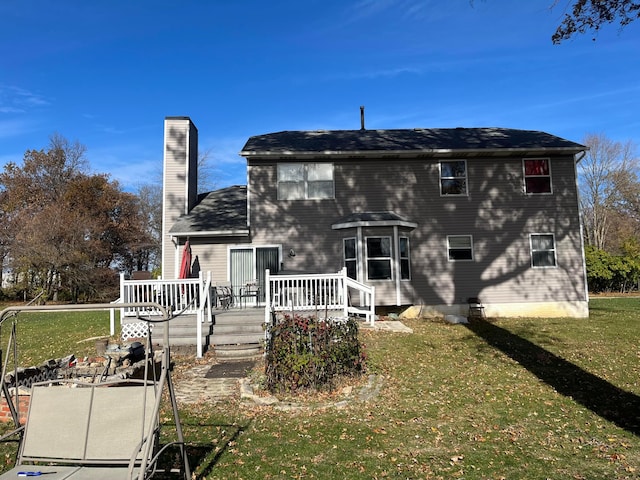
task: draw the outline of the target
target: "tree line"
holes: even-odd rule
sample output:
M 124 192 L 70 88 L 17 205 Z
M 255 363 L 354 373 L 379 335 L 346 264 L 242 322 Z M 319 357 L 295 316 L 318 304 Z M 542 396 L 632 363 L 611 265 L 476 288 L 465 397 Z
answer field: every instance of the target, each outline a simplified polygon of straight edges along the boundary
M 591 134 L 586 136 L 583 143 L 590 148 L 578 164 L 578 173 L 580 197 L 580 207 L 582 218 L 588 281 L 590 290 L 594 292 L 625 292 L 637 289 L 640 285 L 640 182 L 638 178 L 638 159 L 635 146 L 630 142 L 620 142 L 611 140 L 603 134 Z
M 53 135 L 47 148 L 40 150 L 28 150 L 24 155 L 22 164 L 8 163 L 0 174 L 0 259 L 2 266 L 0 277 L 4 297 L 26 299 L 41 295 L 50 300 L 79 301 L 113 300 L 118 297 L 119 271 L 150 270 L 158 266 L 160 251 L 160 214 L 157 203 L 162 201 L 154 187 L 142 187 L 137 194 L 128 193 L 106 175 L 89 173 L 85 147 L 77 142 L 73 143 L 59 135 Z

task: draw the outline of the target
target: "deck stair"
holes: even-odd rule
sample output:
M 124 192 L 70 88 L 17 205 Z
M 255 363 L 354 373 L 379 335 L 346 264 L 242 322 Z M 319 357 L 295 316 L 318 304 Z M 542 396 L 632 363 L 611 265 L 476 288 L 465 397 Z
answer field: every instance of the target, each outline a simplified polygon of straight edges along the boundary
M 120 298 L 112 303 L 110 319 L 110 333 L 115 336 L 115 310 L 119 308 L 123 339 L 145 337 L 147 322 L 140 319 L 157 317 L 159 312 L 130 307 L 122 308 L 117 305 L 151 302 L 170 310 L 175 316 L 169 321 L 169 342 L 172 348 L 178 348 L 188 354 L 194 350 L 197 357 L 202 358 L 204 352 L 214 347 L 217 356 L 244 357 L 261 354 L 264 335 L 264 325 L 271 322 L 273 314 L 300 314 L 333 317 L 362 316 L 371 327 L 375 321 L 375 288 L 358 282 L 348 277 L 346 267 L 339 272 L 331 274 L 285 274 L 272 275 L 265 269 L 265 281 L 264 298 L 257 296 L 250 302 L 234 302 L 229 309 L 229 303 L 222 302 L 217 289 L 213 284 L 211 272 L 204 275 L 202 271 L 197 278 L 159 280 L 126 280 L 122 273 L 120 283 Z M 257 301 L 261 306 L 254 306 Z M 124 325 L 130 323 L 138 325 Z
M 175 353 L 186 353 L 191 354 L 195 352 L 197 341 L 195 327 L 197 323 L 196 315 L 184 314 L 173 318 L 169 322 L 169 343 Z M 206 351 L 209 346 L 210 339 L 213 328 L 211 322 L 203 322 L 200 326 L 203 343 L 203 350 Z M 152 328 L 154 333 L 152 337 L 155 344 L 163 345 L 163 336 L 154 332 L 162 332 L 162 324 L 153 324 Z M 134 318 L 124 317 L 123 324 L 141 321 Z
M 208 351 L 213 347 L 217 355 L 221 357 L 244 358 L 258 355 L 262 353 L 262 341 L 264 337 L 263 323 L 264 319 L 263 310 L 259 308 L 251 308 L 249 309 L 232 309 L 215 312 L 211 322 L 202 322 L 200 326 L 203 343 L 203 351 Z M 194 353 L 197 340 L 194 326 L 197 325 L 196 315 L 183 314 L 171 319 L 169 323 L 169 341 L 172 348 L 175 352 Z M 154 343 L 163 344 L 162 336 L 153 335 Z M 133 318 L 125 318 L 124 323 L 140 321 Z M 160 325 L 154 325 L 153 329 L 160 328 Z
M 199 324 L 202 342 L 202 351 L 206 352 L 213 348 L 219 357 L 244 358 L 260 355 L 262 351 L 262 341 L 264 337 L 263 323 L 264 319 L 263 308 L 218 310 L 214 312 L 210 321 L 205 320 Z M 197 316 L 193 314 L 182 314 L 172 318 L 169 322 L 169 343 L 175 353 L 192 354 L 196 352 L 198 342 L 196 329 L 198 325 Z M 146 336 L 146 323 L 135 317 L 123 317 L 123 330 L 128 332 L 132 330 L 139 333 L 128 333 L 126 338 L 140 338 Z M 160 335 L 153 334 L 153 342 L 162 346 L 164 338 Z M 163 324 L 153 323 L 152 327 L 153 331 L 161 331 Z
M 169 323 L 169 336 L 172 346 L 196 345 L 195 336 L 196 315 L 184 315 L 182 316 L 173 318 Z M 212 331 L 212 325 L 208 322 L 202 322 L 200 327 L 204 341 L 204 345 L 206 346 Z
M 259 356 L 262 352 L 264 333 L 263 325 L 264 321 L 263 308 L 247 308 L 245 309 L 232 309 L 216 312 L 213 321 L 213 333 L 211 337 L 211 343 L 217 356 L 221 358 L 234 359 Z

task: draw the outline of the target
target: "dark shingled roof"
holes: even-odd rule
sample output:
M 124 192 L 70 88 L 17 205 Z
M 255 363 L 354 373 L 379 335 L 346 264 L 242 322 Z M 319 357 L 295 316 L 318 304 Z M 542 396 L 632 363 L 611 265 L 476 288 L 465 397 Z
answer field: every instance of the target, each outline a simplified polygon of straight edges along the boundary
M 247 224 L 247 186 L 232 186 L 201 195 L 198 200 L 198 204 L 187 214 L 180 216 L 170 230 L 170 234 L 184 234 L 188 233 L 193 235 L 209 233 L 229 234 L 240 234 L 248 229 Z
M 417 226 L 415 223 L 411 222 L 404 217 L 391 211 L 383 211 L 381 212 L 359 212 L 353 213 L 336 221 L 332 226 L 333 229 L 348 228 L 359 225 L 379 225 L 383 224 L 392 225 L 403 225 L 407 227 L 414 228 Z
M 353 213 L 341 219 L 337 223 L 367 222 L 389 222 L 393 221 L 400 222 L 405 222 L 409 220 L 399 215 L 394 212 L 384 211 L 386 212 L 365 212 Z
M 470 151 L 531 150 L 537 151 L 554 150 L 569 153 L 577 153 L 587 149 L 582 145 L 544 132 L 501 128 L 448 128 L 440 129 L 351 130 L 319 131 L 286 131 L 255 136 L 249 139 L 240 153 L 244 156 L 312 154 L 342 154 L 347 155 L 375 153 L 436 153 L 444 151 Z

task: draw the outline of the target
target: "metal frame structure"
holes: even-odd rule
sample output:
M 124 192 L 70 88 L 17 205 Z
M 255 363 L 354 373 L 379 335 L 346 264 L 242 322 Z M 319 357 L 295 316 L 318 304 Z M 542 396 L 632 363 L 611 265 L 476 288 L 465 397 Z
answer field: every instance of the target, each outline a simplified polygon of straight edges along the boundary
M 21 306 L 9 307 L 0 312 L 0 327 L 10 318 L 14 319 L 8 343 L 6 359 L 2 366 L 2 375 L 0 387 L 9 407 L 15 428 L 1 437 L 0 441 L 18 434 L 20 443 L 15 468 L 1 475 L 0 479 L 13 478 L 18 474 L 29 474 L 46 473 L 51 480 L 62 478 L 73 480 L 100 478 L 147 479 L 159 471 L 157 463 L 162 453 L 172 446 L 178 445 L 182 464 L 180 472 L 185 480 L 189 480 L 191 476 L 171 373 L 171 365 L 168 322 L 174 317 L 169 309 L 155 302 L 135 302 L 118 305 L 124 308 L 132 308 L 148 313 L 151 308 L 160 314 L 140 319 L 152 323 L 163 323 L 163 344 L 160 375 L 157 379 L 154 368 L 152 373 L 148 370 L 153 358 L 151 338 L 147 336 L 147 347 L 145 351 L 145 372 L 143 380 L 129 380 L 90 383 L 81 381 L 55 380 L 34 384 L 32 388 L 65 388 L 58 386 L 42 386 L 66 383 L 73 383 L 83 390 L 91 389 L 91 399 L 85 424 L 88 432 L 91 421 L 91 410 L 94 400 L 94 395 L 99 396 L 96 389 L 105 388 L 114 391 L 113 387 L 128 387 L 116 389 L 122 393 L 123 402 L 127 400 L 128 388 L 153 387 L 144 389 L 144 404 L 140 406 L 144 418 L 153 419 L 141 428 L 139 440 L 128 458 L 112 459 L 107 457 L 87 458 L 85 454 L 73 459 L 67 454 L 55 459 L 55 451 L 42 458 L 29 453 L 39 448 L 25 448 L 25 440 L 29 441 L 28 429 L 31 421 L 48 422 L 49 415 L 39 416 L 30 412 L 26 425 L 21 425 L 20 420 L 18 388 L 15 388 L 15 397 L 11 396 L 7 382 L 6 369 L 12 353 L 15 373 L 18 371 L 17 358 L 19 343 L 17 338 L 16 319 L 20 312 L 84 311 L 113 309 L 113 304 L 60 305 L 46 306 Z M 175 423 L 177 441 L 159 448 L 157 441 L 162 393 L 166 387 Z M 32 465 L 40 461 L 59 464 L 60 468 Z M 147 397 L 147 392 L 154 394 L 153 402 Z M 109 420 L 108 416 L 101 418 L 102 423 Z M 89 433 L 86 438 L 79 440 L 88 442 Z M 105 440 L 98 435 L 96 441 Z M 70 390 L 68 396 L 78 391 Z M 147 410 L 149 406 L 153 409 L 150 414 Z M 0 349 L 0 362 L 3 354 Z

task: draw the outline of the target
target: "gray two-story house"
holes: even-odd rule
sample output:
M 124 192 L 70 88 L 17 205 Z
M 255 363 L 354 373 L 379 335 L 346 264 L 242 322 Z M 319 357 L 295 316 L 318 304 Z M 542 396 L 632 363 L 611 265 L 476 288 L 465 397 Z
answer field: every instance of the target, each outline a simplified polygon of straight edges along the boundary
M 588 316 L 588 297 L 576 182 L 576 164 L 587 147 L 543 132 L 496 128 L 409 129 L 387 130 L 287 131 L 250 137 L 240 153 L 247 160 L 247 184 L 197 195 L 197 130 L 188 117 L 165 118 L 163 268 L 164 279 L 177 278 L 182 247 L 189 239 L 196 269 L 212 272 L 214 282 L 239 286 L 251 279 L 264 283 L 264 271 L 330 273 L 346 268 L 349 276 L 375 288 L 377 306 L 419 306 L 424 313 L 465 313 L 469 297 L 480 297 L 488 316 Z

